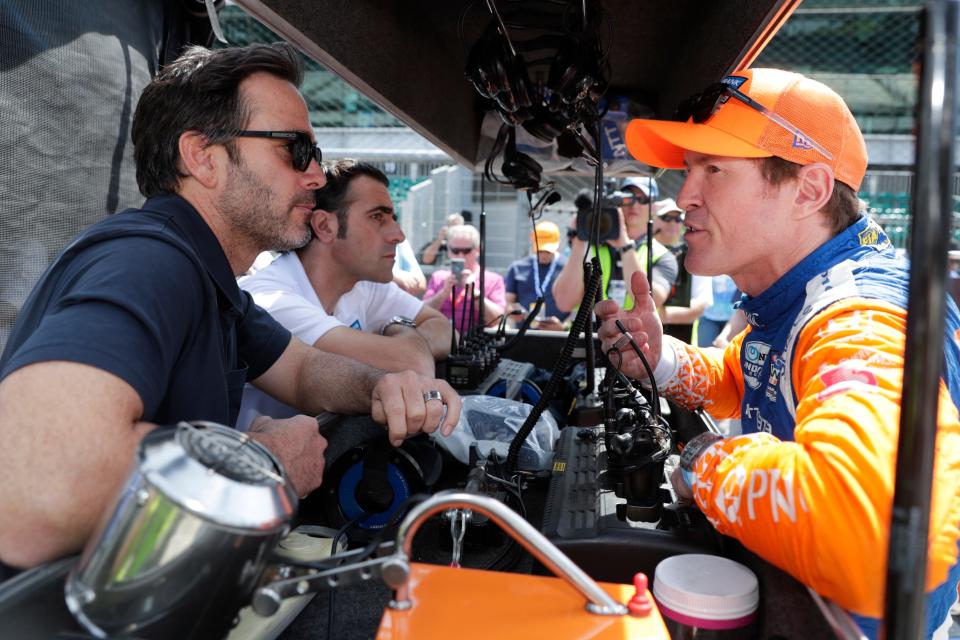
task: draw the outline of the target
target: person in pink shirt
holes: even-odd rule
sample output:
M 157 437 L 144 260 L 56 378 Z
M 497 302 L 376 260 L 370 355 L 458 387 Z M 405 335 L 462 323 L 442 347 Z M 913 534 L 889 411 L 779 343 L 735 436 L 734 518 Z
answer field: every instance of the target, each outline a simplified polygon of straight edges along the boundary
M 468 294 L 472 285 L 475 297 L 474 304 L 474 318 L 480 318 L 480 305 L 479 232 L 474 226 L 465 224 L 449 227 L 447 234 L 448 253 L 454 265 L 457 259 L 463 259 L 463 269 L 458 277 L 449 269 L 441 269 L 434 272 L 429 280 L 423 300 L 425 304 L 439 310 L 448 318 L 456 317 L 455 325 L 458 331 L 462 332 L 469 327 L 469 300 Z M 484 326 L 496 322 L 504 312 L 506 304 L 504 279 L 498 274 L 489 270 L 485 270 L 484 282 L 485 292 L 482 317 Z

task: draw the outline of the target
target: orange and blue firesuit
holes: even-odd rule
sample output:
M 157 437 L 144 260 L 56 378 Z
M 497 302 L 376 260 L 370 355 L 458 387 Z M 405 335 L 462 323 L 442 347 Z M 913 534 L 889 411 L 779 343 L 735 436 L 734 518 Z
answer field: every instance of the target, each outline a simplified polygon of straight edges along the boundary
M 740 302 L 750 326 L 725 349 L 697 349 L 667 337 L 655 376 L 666 396 L 689 408 L 702 406 L 716 418 L 741 418 L 744 434 L 716 442 L 697 458 L 691 484 L 696 502 L 719 531 L 737 538 L 753 551 L 853 613 L 864 632 L 873 637 L 882 614 L 903 373 L 908 272 L 879 226 L 864 218 L 817 249 L 761 294 Z M 944 620 L 957 595 L 960 524 L 960 362 L 960 315 L 951 299 L 946 319 L 944 370 L 941 377 L 926 581 L 928 596 L 928 637 Z

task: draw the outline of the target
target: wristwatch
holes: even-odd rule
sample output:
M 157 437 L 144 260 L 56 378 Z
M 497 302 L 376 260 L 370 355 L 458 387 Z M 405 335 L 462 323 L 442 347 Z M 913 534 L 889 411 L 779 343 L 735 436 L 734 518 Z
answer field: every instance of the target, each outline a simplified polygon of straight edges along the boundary
M 632 240 L 619 248 L 619 253 L 622 255 L 627 253 L 631 251 L 635 251 L 637 249 L 637 245 L 636 241 Z
M 384 324 L 380 331 L 380 335 L 385 335 L 387 328 L 393 325 L 399 325 L 411 328 L 416 329 L 417 325 L 413 320 L 405 316 L 395 315 L 388 322 Z
M 688 472 L 692 472 L 697 459 L 708 448 L 715 443 L 724 439 L 724 436 L 707 431 L 694 437 L 689 440 L 681 453 L 679 463 L 680 468 Z

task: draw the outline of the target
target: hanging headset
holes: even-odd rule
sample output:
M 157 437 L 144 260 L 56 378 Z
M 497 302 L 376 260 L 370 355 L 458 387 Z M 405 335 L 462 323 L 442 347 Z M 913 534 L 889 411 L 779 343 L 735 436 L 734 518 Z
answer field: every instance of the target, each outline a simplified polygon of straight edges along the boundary
M 516 131 L 514 126 L 505 123 L 501 127 L 484 166 L 484 179 L 494 182 L 511 185 L 518 189 L 536 191 L 540 189 L 541 176 L 543 170 L 541 165 L 527 154 L 518 151 L 516 147 Z M 501 167 L 502 178 L 492 171 L 495 159 L 503 153 L 503 163 Z
M 519 126 L 538 139 L 548 143 L 556 141 L 558 153 L 565 157 L 584 157 L 591 165 L 599 162 L 598 151 L 583 132 L 583 125 L 601 117 L 598 104 L 608 85 L 609 71 L 600 36 L 600 26 L 607 19 L 598 0 L 588 0 L 584 3 L 567 2 L 559 13 L 532 12 L 520 2 L 510 6 L 516 10 L 504 20 L 493 0 L 486 0 L 492 18 L 467 55 L 465 73 L 479 94 L 493 102 L 493 106 L 505 124 L 511 128 Z M 539 187 L 542 168 L 532 157 L 516 151 L 516 131 L 504 132 L 503 127 L 491 152 L 492 158 L 503 152 L 502 180 L 493 176 L 488 158 L 486 173 L 488 179 L 509 183 L 520 189 L 535 190 Z M 519 41 L 512 40 L 509 31 L 511 26 L 530 32 L 539 28 L 530 24 L 530 15 L 553 26 L 541 28 L 544 33 Z M 528 62 L 523 53 L 554 51 L 549 55 Z M 541 69 L 538 75 L 546 81 L 532 82 L 528 65 Z
M 534 103 L 534 97 L 530 87 L 529 77 L 524 59 L 515 52 L 507 34 L 502 32 L 498 20 L 491 20 L 481 37 L 469 51 L 465 71 L 466 75 L 480 95 L 493 100 L 502 119 L 509 124 L 521 124 L 533 115 L 530 110 Z
M 541 165 L 528 155 L 516 150 L 516 131 L 514 127 L 510 127 L 507 136 L 507 141 L 504 153 L 504 160 L 501 170 L 503 174 L 517 189 L 537 191 L 540 187 L 541 177 L 543 169 Z

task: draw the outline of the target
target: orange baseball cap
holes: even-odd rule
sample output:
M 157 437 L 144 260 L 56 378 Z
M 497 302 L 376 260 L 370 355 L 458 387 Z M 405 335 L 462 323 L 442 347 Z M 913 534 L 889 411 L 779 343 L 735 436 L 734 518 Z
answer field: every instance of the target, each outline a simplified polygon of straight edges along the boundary
M 558 225 L 549 221 L 544 221 L 539 223 L 535 226 L 535 230 L 531 235 L 531 240 L 535 242 L 539 251 L 547 251 L 553 253 L 558 251 L 560 244 L 560 231 Z
M 856 190 L 860 187 L 867 165 L 866 145 L 855 119 L 841 97 L 826 85 L 796 73 L 773 69 L 746 69 L 725 77 L 722 84 L 745 95 L 776 115 L 770 116 L 734 97 L 730 97 L 706 120 L 698 124 L 691 118 L 685 122 L 642 119 L 632 119 L 626 130 L 627 148 L 635 158 L 652 166 L 666 168 L 683 168 L 683 152 L 687 150 L 712 155 L 747 158 L 776 156 L 801 165 L 820 162 L 832 167 L 836 179 Z M 784 120 L 804 135 L 798 135 L 775 120 Z M 818 146 L 829 153 L 832 158 L 817 150 Z

